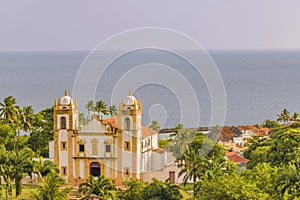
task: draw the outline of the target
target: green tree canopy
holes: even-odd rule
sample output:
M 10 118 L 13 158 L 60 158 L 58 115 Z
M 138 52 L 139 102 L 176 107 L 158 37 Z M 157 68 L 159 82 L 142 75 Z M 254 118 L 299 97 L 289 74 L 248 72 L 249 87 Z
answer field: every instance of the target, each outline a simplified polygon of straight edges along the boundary
M 204 200 L 210 199 L 219 200 L 253 200 L 270 199 L 268 194 L 261 190 L 257 187 L 255 182 L 251 181 L 246 178 L 235 173 L 236 174 L 225 175 L 221 176 L 217 176 L 212 179 L 208 181 L 203 181 L 197 185 L 196 190 L 195 199 Z
M 33 123 L 33 127 L 32 131 L 28 140 L 28 144 L 31 149 L 36 152 L 38 156 L 49 157 L 49 141 L 52 140 L 54 135 L 53 130 L 54 125 L 53 116 L 53 107 L 51 108 L 47 108 L 37 113 L 35 119 Z
M 277 115 L 278 119 L 277 117 L 277 121 L 280 121 L 278 122 L 283 121 L 285 125 L 287 123 L 288 123 L 290 119 L 290 113 L 286 108 L 282 110 L 281 113 Z
M 0 101 L 0 117 L 1 117 L 3 122 L 7 124 L 15 124 L 16 121 L 18 116 L 18 106 L 16 104 L 16 99 L 11 96 L 9 96 L 4 99 L 4 103 L 1 103 Z
M 88 182 L 81 183 L 79 186 L 79 190 L 77 190 L 85 196 L 86 197 L 82 199 L 89 199 L 92 195 L 94 196 L 95 195 L 101 199 L 110 197 L 112 198 L 113 196 L 111 192 L 113 190 L 115 190 L 115 186 L 112 184 L 110 180 L 101 175 L 97 180 L 92 176 L 89 176 L 89 178 Z
M 118 190 L 116 195 L 118 199 L 123 200 L 144 200 L 144 198 L 143 194 L 145 185 L 142 181 L 133 179 L 129 179 L 131 180 L 127 180 L 123 183 L 126 188 L 125 190 Z
M 153 130 L 158 131 L 160 130 L 160 126 L 157 120 L 154 120 L 150 123 L 152 124 L 148 127 Z
M 152 179 L 152 182 L 144 188 L 144 199 L 151 200 L 180 200 L 184 197 L 183 196 L 180 192 L 180 187 L 170 182 L 170 180 L 168 179 L 164 182 L 160 181 L 156 179 Z
M 65 180 L 62 178 L 56 173 L 49 173 L 44 177 L 40 176 L 41 183 L 39 183 L 38 188 L 37 190 L 32 192 L 31 198 L 34 200 L 62 200 L 67 199 L 69 192 L 70 192 L 70 188 L 60 188 L 65 185 Z

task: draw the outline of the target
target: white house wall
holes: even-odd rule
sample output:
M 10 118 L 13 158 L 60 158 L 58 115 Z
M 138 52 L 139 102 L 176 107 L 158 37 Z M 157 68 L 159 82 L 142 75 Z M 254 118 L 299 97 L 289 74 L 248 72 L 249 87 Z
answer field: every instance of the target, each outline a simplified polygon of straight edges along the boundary
M 50 159 L 54 159 L 54 141 L 49 141 L 49 157 Z

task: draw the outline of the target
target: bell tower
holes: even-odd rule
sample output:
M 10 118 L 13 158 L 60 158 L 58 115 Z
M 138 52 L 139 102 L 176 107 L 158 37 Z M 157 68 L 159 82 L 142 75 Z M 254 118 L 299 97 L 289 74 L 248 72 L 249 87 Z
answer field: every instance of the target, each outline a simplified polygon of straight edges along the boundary
M 120 102 L 119 106 L 118 115 L 118 121 L 119 127 L 118 140 L 119 156 L 120 160 L 118 163 L 118 170 L 119 172 L 118 177 L 134 178 L 141 179 L 141 146 L 142 132 L 141 128 L 142 126 L 142 107 L 139 99 L 136 99 L 130 91 L 128 95 L 124 100 Z
M 59 167 L 60 171 L 60 175 L 66 179 L 68 183 L 74 183 L 74 174 L 73 170 L 74 162 L 73 158 L 74 152 L 74 143 L 79 124 L 78 111 L 76 100 L 71 98 L 68 94 L 68 90 L 65 90 L 64 96 L 59 99 L 54 99 L 54 160 L 55 164 Z

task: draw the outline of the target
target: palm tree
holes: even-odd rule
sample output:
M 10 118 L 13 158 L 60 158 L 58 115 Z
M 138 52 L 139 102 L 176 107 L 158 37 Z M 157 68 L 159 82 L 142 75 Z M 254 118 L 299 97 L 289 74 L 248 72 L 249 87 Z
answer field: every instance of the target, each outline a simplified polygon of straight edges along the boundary
M 152 124 L 148 127 L 153 130 L 158 131 L 160 130 L 160 127 L 158 121 L 154 120 L 150 123 Z
M 46 160 L 44 161 L 43 162 L 42 157 L 38 157 L 40 158 L 36 161 L 33 161 L 33 172 L 37 174 L 41 173 L 39 174 L 43 177 L 44 177 L 51 173 L 59 173 L 59 169 L 55 163 L 50 160 Z
M 90 117 L 91 116 L 91 112 L 94 112 L 95 110 L 95 104 L 93 100 L 90 100 L 90 102 L 89 100 L 85 106 L 86 109 L 88 109 L 88 116 Z
M 40 173 L 39 172 L 39 177 L 41 181 L 41 182 L 38 186 L 38 190 L 35 191 L 37 192 L 32 192 L 32 199 L 35 200 L 62 200 L 67 199 L 67 197 L 70 191 L 70 188 L 60 188 L 65 185 L 65 180 L 58 175 L 58 174 L 54 172 L 53 173 L 49 173 L 46 177 L 42 177 Z
M 178 167 L 182 169 L 181 170 L 178 175 L 179 177 L 182 175 L 184 175 L 183 179 L 184 183 L 185 186 L 189 180 L 193 180 L 194 189 L 194 193 L 195 195 L 196 186 L 196 182 L 200 177 L 200 175 L 199 170 L 203 161 L 201 158 L 200 153 L 200 149 L 195 150 L 194 148 L 188 148 L 187 146 L 187 149 L 185 153 L 181 155 L 182 156 L 178 159 L 179 161 Z
M 81 183 L 79 186 L 79 190 L 77 190 L 85 196 L 83 199 L 88 200 L 86 199 L 91 199 L 91 197 L 95 196 L 95 195 L 101 199 L 108 197 L 113 197 L 111 190 L 115 190 L 116 189 L 114 185 L 112 184 L 110 180 L 101 175 L 96 181 L 93 176 L 89 176 L 89 178 L 88 182 Z
M 98 113 L 100 117 L 101 113 L 104 115 L 106 115 L 108 113 L 107 108 L 107 106 L 104 101 L 100 100 L 96 102 L 95 111 L 98 112 Z
M 3 118 L 4 123 L 13 124 L 14 124 L 16 119 L 17 119 L 18 109 L 16 105 L 16 99 L 11 96 L 9 96 L 4 99 L 4 103 L 1 103 L 0 101 L 0 117 Z
M 8 200 L 9 191 L 11 191 L 11 183 L 13 179 L 12 175 L 14 170 L 14 166 L 10 164 L 10 162 L 11 152 L 6 151 L 5 146 L 2 144 L 0 147 L 0 175 L 3 179 L 5 181 L 6 189 L 5 191 L 6 195 L 6 200 Z
M 115 105 L 111 105 L 113 106 L 109 106 L 108 112 L 111 116 L 112 117 L 116 116 L 117 114 L 117 109 Z
M 277 121 L 283 121 L 285 125 L 287 121 L 288 124 L 290 117 L 290 113 L 286 108 L 282 110 L 280 114 L 277 114 L 278 118 L 277 117 Z
M 16 197 L 18 197 L 22 192 L 22 180 L 25 173 L 27 173 L 31 176 L 33 165 L 31 160 L 34 154 L 34 152 L 29 148 L 24 148 L 19 151 L 15 151 L 11 152 L 11 156 L 9 162 L 10 160 L 10 165 L 14 166 L 12 174 L 12 176 L 15 181 L 16 193 Z
M 118 190 L 116 196 L 118 199 L 123 200 L 144 200 L 143 193 L 145 185 L 141 180 L 131 179 L 123 182 L 123 185 L 127 188 L 124 190 Z
M 85 117 L 84 113 L 81 113 L 80 111 L 79 116 L 79 123 L 81 124 L 85 124 L 87 122 L 87 118 Z
M 298 121 L 299 113 L 295 112 L 294 113 L 292 116 L 292 120 L 295 121 L 293 122 Z
M 171 150 L 176 158 L 179 158 L 186 150 L 186 148 L 193 139 L 193 138 L 196 134 L 195 129 L 183 129 L 183 125 L 182 124 L 178 124 L 175 128 L 175 133 L 171 134 L 170 136 L 172 140 L 173 144 L 171 148 Z
M 154 178 L 151 183 L 147 186 L 145 187 L 144 192 L 144 199 L 151 200 L 181 200 L 183 197 L 181 193 L 180 192 L 180 187 L 170 182 L 170 179 L 168 179 L 164 182 L 158 180 Z
M 19 115 L 20 121 L 21 129 L 26 132 L 28 132 L 32 130 L 32 126 L 34 119 L 35 115 L 34 114 L 34 109 L 33 111 L 32 106 L 26 106 L 21 109 L 21 112 L 19 112 L 20 116 Z

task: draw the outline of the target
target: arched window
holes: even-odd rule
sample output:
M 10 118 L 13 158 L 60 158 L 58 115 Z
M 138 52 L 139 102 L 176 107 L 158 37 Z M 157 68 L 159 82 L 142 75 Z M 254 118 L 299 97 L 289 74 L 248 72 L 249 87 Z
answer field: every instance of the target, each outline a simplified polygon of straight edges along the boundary
M 66 129 L 66 118 L 65 117 L 61 117 L 60 121 L 60 125 L 61 129 Z
M 90 175 L 94 176 L 95 177 L 99 177 L 101 173 L 100 166 L 101 165 L 97 162 L 92 162 L 90 165 Z
M 130 120 L 127 116 L 127 118 L 125 118 L 125 129 L 128 130 L 130 129 Z

